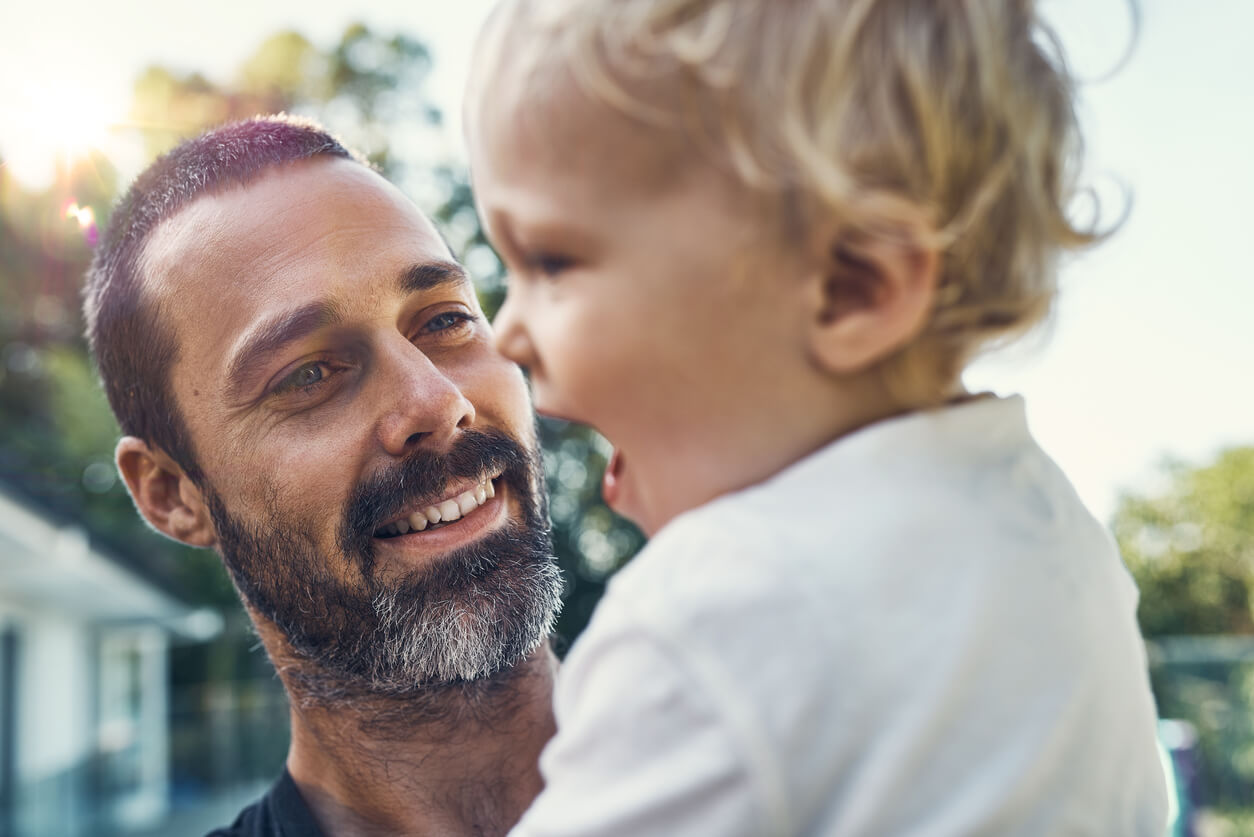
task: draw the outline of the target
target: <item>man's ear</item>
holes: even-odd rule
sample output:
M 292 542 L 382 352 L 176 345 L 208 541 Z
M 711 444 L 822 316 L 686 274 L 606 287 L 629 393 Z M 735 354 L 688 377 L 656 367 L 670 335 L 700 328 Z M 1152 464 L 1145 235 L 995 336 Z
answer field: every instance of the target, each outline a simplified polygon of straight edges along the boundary
M 865 371 L 905 346 L 925 328 L 935 301 L 939 279 L 939 251 L 921 235 L 854 235 L 843 231 L 827 239 L 822 249 L 812 286 L 809 346 L 813 359 L 830 374 L 849 375 Z
M 178 464 L 164 452 L 135 437 L 125 436 L 119 442 L 114 453 L 117 467 L 139 512 L 152 527 L 166 536 L 194 547 L 210 547 L 216 545 L 216 535 L 207 506 L 199 489 Z

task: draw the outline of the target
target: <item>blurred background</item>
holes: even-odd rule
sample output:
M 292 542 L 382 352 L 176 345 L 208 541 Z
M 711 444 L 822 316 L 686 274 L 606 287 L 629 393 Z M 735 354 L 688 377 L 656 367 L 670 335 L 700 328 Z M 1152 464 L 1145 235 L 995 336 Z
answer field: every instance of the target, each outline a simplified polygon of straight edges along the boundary
M 435 218 L 480 284 L 484 305 L 493 311 L 503 293 L 498 262 L 482 238 L 468 189 L 458 107 L 476 29 L 491 4 L 486 0 L 306 4 L 293 0 L 192 6 L 143 0 L 105 4 L 66 0 L 53 7 L 9 1 L 0 14 L 0 837 L 199 834 L 228 820 L 275 777 L 286 751 L 285 699 L 215 555 L 178 548 L 141 527 L 110 461 L 118 433 L 83 346 L 79 308 L 81 278 L 113 200 L 147 162 L 182 138 L 225 120 L 283 110 L 316 117 L 365 152 Z M 1128 219 L 1112 242 L 1065 265 L 1062 300 L 1050 328 L 969 371 L 970 388 L 1026 395 L 1033 428 L 1116 539 L 1143 592 L 1140 617 L 1180 804 L 1177 834 L 1254 834 L 1254 296 L 1247 246 L 1254 181 L 1254 58 L 1244 44 L 1254 13 L 1246 0 L 1142 0 L 1139 32 L 1124 0 L 1042 0 L 1082 81 L 1081 114 L 1089 144 L 1087 176 L 1103 219 Z M 607 445 L 588 429 L 546 421 L 543 432 L 558 556 L 569 581 L 559 646 L 576 637 L 611 573 L 642 546 L 642 536 L 598 501 Z

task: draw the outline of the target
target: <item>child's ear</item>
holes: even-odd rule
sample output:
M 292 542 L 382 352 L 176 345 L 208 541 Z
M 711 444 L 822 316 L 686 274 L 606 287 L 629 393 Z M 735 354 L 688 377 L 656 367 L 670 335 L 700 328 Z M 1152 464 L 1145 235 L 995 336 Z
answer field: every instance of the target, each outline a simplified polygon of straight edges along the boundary
M 865 371 L 905 346 L 925 328 L 934 304 L 939 278 L 939 252 L 920 235 L 858 235 L 842 232 L 828 238 L 819 261 L 823 267 L 812 275 L 809 346 L 813 359 L 828 372 L 846 376 Z
M 177 463 L 163 451 L 135 437 L 126 436 L 119 441 L 115 453 L 117 467 L 139 512 L 152 527 L 162 534 L 191 546 L 210 547 L 216 544 L 216 535 L 208 509 L 200 490 Z

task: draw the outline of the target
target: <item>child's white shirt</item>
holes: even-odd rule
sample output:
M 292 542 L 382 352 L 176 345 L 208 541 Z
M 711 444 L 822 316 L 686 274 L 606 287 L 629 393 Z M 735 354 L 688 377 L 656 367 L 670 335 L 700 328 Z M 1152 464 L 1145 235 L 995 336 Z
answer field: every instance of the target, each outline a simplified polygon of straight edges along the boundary
M 1163 835 L 1167 816 L 1166 786 L 1155 741 L 1155 714 L 1135 612 L 1138 593 L 1104 528 L 1087 512 L 1068 481 L 1029 435 L 1021 398 L 982 400 L 880 422 L 833 443 L 758 486 L 722 498 L 673 520 L 614 580 L 559 674 L 554 703 L 559 731 L 540 759 L 546 787 L 512 834 L 539 837 L 674 835 L 1095 835 Z

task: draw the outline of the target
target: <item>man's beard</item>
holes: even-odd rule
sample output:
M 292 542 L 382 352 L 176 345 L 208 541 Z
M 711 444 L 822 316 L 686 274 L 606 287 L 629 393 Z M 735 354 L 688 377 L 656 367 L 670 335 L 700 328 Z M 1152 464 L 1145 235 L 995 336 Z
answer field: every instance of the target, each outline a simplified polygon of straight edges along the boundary
M 449 685 L 482 681 L 510 668 L 535 651 L 551 631 L 561 604 L 562 579 L 552 556 L 539 457 L 500 432 L 463 431 L 458 444 L 445 455 L 421 451 L 356 486 L 343 511 L 337 547 L 349 564 L 358 565 L 361 578 L 348 581 L 331 570 L 342 563 L 320 552 L 311 535 L 311 521 L 286 518 L 271 497 L 266 522 L 250 526 L 227 511 L 221 497 L 206 483 L 203 491 L 217 531 L 222 556 L 243 599 L 259 615 L 276 625 L 298 659 L 294 672 L 308 698 L 318 703 L 366 696 L 403 697 Z M 417 502 L 429 502 L 454 481 L 475 480 L 499 472 L 522 517 L 471 545 L 435 557 L 430 566 L 385 580 L 377 573 L 374 533 L 386 522 Z

